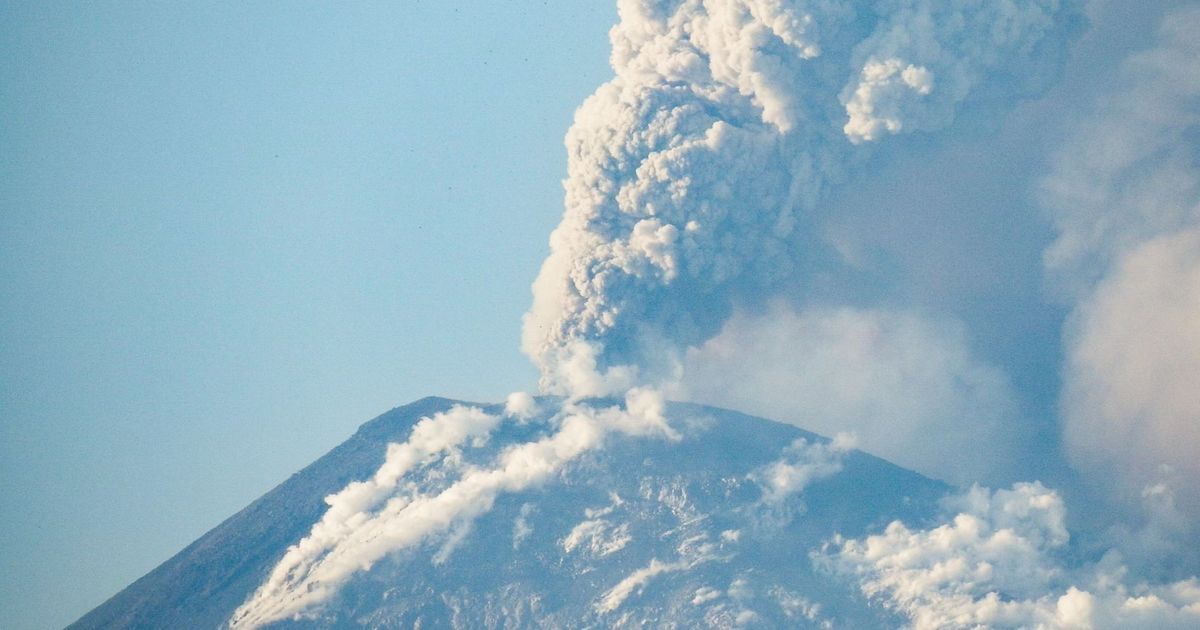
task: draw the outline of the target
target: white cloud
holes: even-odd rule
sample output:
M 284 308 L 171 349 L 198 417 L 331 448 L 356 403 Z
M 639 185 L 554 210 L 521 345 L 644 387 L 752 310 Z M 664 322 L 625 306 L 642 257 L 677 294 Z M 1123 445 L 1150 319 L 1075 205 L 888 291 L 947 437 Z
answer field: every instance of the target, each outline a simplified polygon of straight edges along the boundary
M 801 437 L 785 448 L 781 458 L 753 472 L 750 477 L 759 484 L 763 491 L 763 500 L 769 504 L 779 504 L 794 495 L 801 493 L 813 482 L 834 475 L 842 470 L 844 453 L 853 448 L 854 440 L 852 436 L 843 433 L 838 435 L 831 443 L 809 442 Z
M 529 517 L 533 513 L 534 507 L 532 503 L 524 503 L 521 508 L 517 517 L 514 521 L 513 527 L 512 546 L 514 550 L 518 550 L 533 533 L 534 531 L 533 525 L 529 522 Z
M 1180 508 L 1195 527 L 1200 521 L 1200 384 L 1200 200 L 1200 180 L 1196 145 L 1200 128 L 1200 9 L 1192 7 L 1167 13 L 1153 46 L 1126 58 L 1110 89 L 1086 111 L 1056 159 L 1054 171 L 1043 181 L 1043 199 L 1058 229 L 1058 238 L 1045 253 L 1045 264 L 1062 293 L 1075 304 L 1066 332 L 1067 356 L 1062 402 L 1064 441 L 1069 456 L 1093 485 L 1132 511 L 1141 508 L 1141 490 L 1173 476 L 1183 479 L 1172 486 Z
M 502 420 L 477 408 L 457 405 L 448 410 L 420 420 L 413 428 L 408 441 L 402 444 L 389 444 L 384 464 L 370 479 L 351 483 L 339 492 L 325 498 L 329 508 L 307 537 L 290 548 L 275 568 L 264 589 L 278 588 L 279 582 L 296 571 L 306 571 L 320 558 L 342 544 L 369 520 L 372 512 L 382 509 L 379 504 L 392 500 L 404 477 L 416 468 L 429 465 L 445 457 L 465 445 L 480 445 Z
M 592 559 L 601 558 L 612 554 L 626 547 L 632 540 L 628 523 L 615 524 L 606 518 L 622 505 L 623 501 L 614 492 L 611 505 L 601 509 L 585 509 L 586 519 L 577 524 L 559 543 L 564 552 L 569 554 L 577 550 Z
M 701 587 L 695 591 L 695 593 L 691 603 L 698 606 L 719 598 L 724 594 L 720 591 L 710 587 Z
M 774 598 L 786 616 L 792 619 L 803 619 L 809 622 L 812 626 L 824 629 L 830 629 L 834 628 L 833 621 L 821 618 L 822 605 L 814 602 L 808 598 L 789 591 L 781 587 L 773 587 L 770 591 L 770 595 Z
M 902 112 L 904 101 L 929 95 L 933 88 L 933 73 L 924 67 L 907 64 L 901 59 L 892 58 L 884 60 L 869 59 L 862 68 L 861 77 L 852 94 L 845 104 L 849 119 L 842 130 L 852 142 L 876 141 L 886 133 L 895 134 L 903 130 Z
M 898 521 L 889 525 L 884 533 L 857 540 L 837 539 L 813 558 L 833 571 L 854 578 L 864 595 L 906 616 L 916 629 L 951 628 L 1029 628 L 1066 629 L 1117 628 L 1190 628 L 1200 624 L 1200 584 L 1194 579 L 1159 585 L 1128 584 L 1128 575 L 1115 552 L 1093 566 L 1072 570 L 1063 564 L 1064 552 L 1069 539 L 1065 526 L 1066 511 L 1058 495 L 1035 482 L 993 492 L 976 487 L 946 504 L 954 515 L 941 525 L 925 530 L 913 530 Z
M 1011 72 L 1022 65 L 1025 56 L 1056 27 L 1055 20 L 1063 5 L 1057 0 L 970 3 L 927 0 L 908 0 L 891 9 L 869 37 L 856 46 L 853 57 L 855 66 L 861 68 L 859 76 L 844 87 L 842 99 L 849 118 L 843 130 L 851 142 L 875 141 L 884 135 L 919 129 L 936 129 L 949 123 L 956 108 L 983 79 L 987 72 L 1000 68 Z
M 1082 298 L 1121 255 L 1146 240 L 1188 229 L 1200 223 L 1200 172 L 1196 170 L 1195 135 L 1200 124 L 1200 44 L 1194 34 L 1200 29 L 1200 8 L 1173 11 L 1165 17 L 1154 47 L 1126 57 L 1109 88 L 1082 116 L 1073 133 L 1057 154 L 1053 171 L 1042 183 L 1042 195 L 1058 230 L 1058 238 L 1045 254 L 1046 265 L 1067 294 Z
M 505 413 L 510 416 L 515 417 L 521 420 L 528 420 L 537 415 L 540 411 L 539 406 L 533 396 L 525 392 L 514 392 L 507 395 L 505 407 Z
M 564 552 L 570 553 L 578 549 L 594 558 L 598 558 L 610 555 L 624 548 L 632 539 L 629 530 L 628 524 L 615 525 L 604 519 L 594 519 L 583 521 L 576 525 L 560 543 Z
M 761 316 L 735 315 L 718 337 L 686 353 L 680 382 L 671 391 L 672 395 L 756 413 L 823 433 L 853 432 L 861 448 L 926 474 L 964 484 L 1000 476 L 1011 464 L 1015 436 L 1022 425 L 1014 393 L 1004 373 L 972 357 L 962 325 L 950 319 L 933 320 L 916 313 L 849 309 L 812 309 L 798 313 L 779 305 Z M 989 445 L 983 453 L 976 445 Z
M 1012 88 L 1016 78 L 1036 74 L 1029 63 L 1069 11 L 1058 0 L 1011 0 L 1004 2 L 886 2 L 743 0 L 619 0 L 620 23 L 612 30 L 614 79 L 597 90 L 580 108 L 566 140 L 569 156 L 565 215 L 550 239 L 551 251 L 533 287 L 534 303 L 525 317 L 522 346 L 540 368 L 544 390 L 577 395 L 597 395 L 639 382 L 653 384 L 672 374 L 679 353 L 716 335 L 736 305 L 763 301 L 799 277 L 812 212 L 863 153 L 851 144 L 902 131 L 938 129 L 951 121 L 954 111 L 988 76 L 1006 72 L 1001 88 Z
M 380 524 L 409 507 L 409 500 L 398 488 L 405 476 L 416 467 L 432 464 L 440 459 L 452 462 L 457 458 L 445 456 L 466 444 L 479 445 L 502 420 L 475 407 L 454 406 L 451 410 L 421 420 L 414 427 L 407 442 L 389 445 L 384 463 L 370 480 L 351 483 L 343 490 L 326 498 L 329 508 L 307 537 L 289 549 L 251 599 L 240 607 L 231 620 L 231 626 L 252 628 L 267 622 L 297 614 L 329 597 L 350 574 L 378 560 L 387 550 L 369 542 Z
M 1191 481 L 1180 488 L 1194 516 L 1200 516 L 1200 496 L 1195 485 L 1200 479 L 1200 228 L 1148 241 L 1123 256 L 1087 301 L 1079 307 L 1068 359 L 1069 377 L 1064 394 L 1065 430 L 1072 457 L 1108 484 L 1120 485 L 1131 498 L 1161 475 L 1164 466 Z

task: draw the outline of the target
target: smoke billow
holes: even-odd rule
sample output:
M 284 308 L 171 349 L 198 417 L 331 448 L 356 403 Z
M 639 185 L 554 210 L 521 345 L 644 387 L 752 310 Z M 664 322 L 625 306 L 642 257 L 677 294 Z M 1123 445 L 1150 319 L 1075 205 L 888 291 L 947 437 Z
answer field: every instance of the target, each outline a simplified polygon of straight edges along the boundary
M 821 201 L 863 154 L 862 146 L 892 134 L 942 128 L 989 74 L 996 84 L 1018 91 L 1033 71 L 1042 46 L 1061 25 L 1070 3 L 1051 0 L 996 2 L 937 2 L 930 0 L 861 2 L 754 0 L 620 0 L 620 23 L 612 30 L 614 79 L 599 88 L 580 108 L 566 141 L 569 155 L 565 216 L 551 237 L 551 252 L 534 285 L 534 303 L 524 322 L 523 348 L 539 366 L 545 390 L 586 396 L 616 391 L 635 383 L 655 383 L 673 374 L 682 351 L 715 335 L 737 305 L 756 305 L 792 282 L 814 231 L 805 228 Z

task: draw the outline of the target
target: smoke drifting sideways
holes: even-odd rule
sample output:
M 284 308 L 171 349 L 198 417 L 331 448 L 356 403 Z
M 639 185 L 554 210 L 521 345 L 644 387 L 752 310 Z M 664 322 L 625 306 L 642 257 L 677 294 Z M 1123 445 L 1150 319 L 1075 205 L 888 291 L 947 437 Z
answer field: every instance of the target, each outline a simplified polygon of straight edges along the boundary
M 1186 557 L 1182 564 L 1200 567 L 1200 552 L 1191 545 L 1180 547 L 1179 540 L 1195 540 L 1200 522 L 1200 155 L 1197 151 L 1200 128 L 1200 9 L 1195 6 L 1167 13 L 1152 47 L 1125 58 L 1112 89 L 1084 113 L 1042 185 L 1042 198 L 1058 228 L 1059 237 L 1045 253 L 1044 263 L 1059 292 L 1074 308 L 1064 333 L 1067 354 L 1062 400 L 1063 440 L 1071 461 L 1110 504 L 1146 521 L 1138 532 L 1120 531 L 1115 537 L 1135 555 Z
M 620 23 L 612 30 L 614 78 L 585 100 L 566 139 L 569 157 L 565 215 L 550 239 L 551 251 L 534 284 L 534 302 L 524 321 L 523 349 L 539 367 L 544 391 L 579 396 L 611 394 L 635 384 L 653 384 L 671 379 L 685 349 L 715 336 L 737 306 L 759 306 L 794 283 L 813 240 L 812 218 L 822 201 L 867 156 L 866 146 L 893 134 L 940 129 L 952 121 L 958 108 L 976 93 L 1019 92 L 1037 79 L 1040 57 L 1055 57 L 1074 4 L 1057 0 L 994 2 L 887 1 L 873 2 L 785 2 L 777 0 L 620 0 Z
M 628 392 L 623 405 L 603 408 L 568 403 L 548 418 L 539 419 L 549 430 L 540 438 L 506 447 L 489 465 L 471 465 L 463 453 L 485 446 L 493 432 L 506 423 L 529 423 L 537 413 L 537 405 L 527 393 L 510 394 L 504 414 L 490 414 L 477 407 L 457 406 L 419 421 L 405 443 L 390 444 L 383 464 L 371 479 L 353 483 L 325 498 L 329 508 L 304 539 L 291 546 L 251 597 L 237 609 L 227 624 L 231 628 L 256 628 L 277 621 L 314 614 L 354 575 L 390 555 L 431 541 L 441 541 L 433 562 L 442 562 L 469 533 L 475 518 L 489 511 L 499 495 L 519 491 L 543 483 L 586 452 L 599 448 L 610 433 L 675 440 L 680 436 L 666 423 L 662 397 L 654 391 L 634 389 Z

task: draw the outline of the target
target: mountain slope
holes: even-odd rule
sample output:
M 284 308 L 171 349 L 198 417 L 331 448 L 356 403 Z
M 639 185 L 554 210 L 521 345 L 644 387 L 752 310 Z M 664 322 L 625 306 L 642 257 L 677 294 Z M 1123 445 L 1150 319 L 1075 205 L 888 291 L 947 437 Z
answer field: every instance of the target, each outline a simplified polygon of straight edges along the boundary
M 794 427 L 711 407 L 670 402 L 665 417 L 681 436 L 678 441 L 612 435 L 602 445 L 574 460 L 545 483 L 498 495 L 489 510 L 436 538 L 392 554 L 352 576 L 327 602 L 277 627 L 416 626 L 507 627 L 537 625 L 740 625 L 893 625 L 886 612 L 866 605 L 854 589 L 822 571 L 809 554 L 835 535 L 854 536 L 881 529 L 893 519 L 919 524 L 932 518 L 945 486 L 869 455 L 841 447 Z M 286 550 L 306 536 L 328 508 L 324 498 L 356 480 L 369 479 L 383 463 L 388 443 L 404 443 L 418 421 L 458 404 L 448 399 L 427 398 L 386 413 L 362 426 L 356 434 L 79 620 L 71 628 L 156 627 L 220 627 L 262 585 Z M 464 449 L 458 466 L 483 466 L 506 448 L 544 434 L 561 401 L 539 398 L 542 413 L 532 420 L 502 424 L 487 441 Z M 409 474 L 415 487 L 432 488 L 445 473 L 443 462 Z M 504 414 L 502 405 L 481 407 L 487 413 Z

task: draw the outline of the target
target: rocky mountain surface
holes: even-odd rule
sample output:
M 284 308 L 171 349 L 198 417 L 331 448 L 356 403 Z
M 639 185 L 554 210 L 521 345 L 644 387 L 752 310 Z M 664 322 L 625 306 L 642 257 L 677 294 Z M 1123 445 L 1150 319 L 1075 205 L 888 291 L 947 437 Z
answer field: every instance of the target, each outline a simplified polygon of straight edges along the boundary
M 675 435 L 670 439 L 614 433 L 537 484 L 498 494 L 482 513 L 360 568 L 318 605 L 282 619 L 245 625 L 286 628 L 381 627 L 733 627 L 888 627 L 902 624 L 887 609 L 871 605 L 852 582 L 828 568 L 821 550 L 837 536 L 858 537 L 883 530 L 893 519 L 919 526 L 933 522 L 947 486 L 831 440 L 787 425 L 726 410 L 683 403 L 667 403 L 665 417 Z M 377 473 L 391 444 L 405 443 L 419 420 L 468 404 L 441 398 L 426 398 L 388 412 L 367 423 L 347 440 L 76 622 L 71 628 L 227 628 L 235 612 L 257 592 L 288 549 L 307 536 L 329 508 L 324 498 Z M 442 492 L 457 471 L 485 468 L 507 449 L 550 433 L 563 401 L 540 397 L 533 417 L 501 423 L 487 436 L 408 472 L 403 480 L 410 492 Z M 505 415 L 505 405 L 480 405 L 482 413 Z M 620 406 L 620 401 L 590 401 L 591 407 Z

